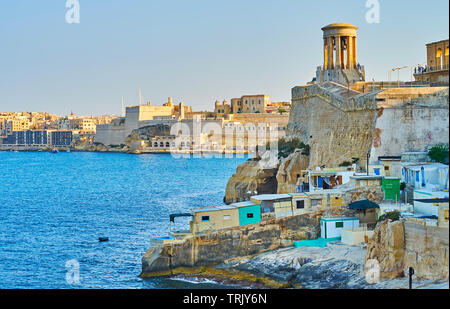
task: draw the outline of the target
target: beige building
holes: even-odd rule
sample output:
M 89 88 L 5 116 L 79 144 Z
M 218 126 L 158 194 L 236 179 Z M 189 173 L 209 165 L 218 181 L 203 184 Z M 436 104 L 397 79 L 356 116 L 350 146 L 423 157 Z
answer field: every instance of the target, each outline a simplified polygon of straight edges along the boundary
M 85 134 L 90 133 L 94 133 L 96 132 L 96 128 L 95 119 L 85 118 L 79 120 L 78 127 L 81 132 L 79 133 Z
M 416 81 L 420 81 L 427 82 L 434 84 L 445 85 L 449 85 L 449 39 L 436 42 L 426 44 L 427 54 L 427 66 L 425 67 L 419 66 L 415 68 L 414 75 Z
M 231 106 L 228 104 L 226 100 L 224 100 L 222 104 L 217 100 L 216 99 L 215 106 L 215 110 L 214 112 L 219 115 L 221 114 L 226 115 L 231 113 Z
M 126 113 L 125 117 L 116 118 L 109 124 L 97 125 L 95 141 L 107 145 L 119 145 L 123 143 L 127 137 L 132 131 L 144 126 L 153 124 L 154 120 L 157 120 L 161 122 L 167 122 L 175 119 L 182 120 L 187 112 L 192 112 L 192 108 L 181 103 L 177 105 L 172 105 L 172 98 L 169 98 L 168 102 L 160 106 L 153 106 L 149 101 L 147 104 L 143 105 L 132 106 L 126 107 Z
M 6 125 L 7 129 L 7 131 L 11 132 L 14 131 L 24 131 L 30 129 L 30 123 L 29 119 L 25 118 L 20 118 L 18 119 L 14 119 L 8 120 Z

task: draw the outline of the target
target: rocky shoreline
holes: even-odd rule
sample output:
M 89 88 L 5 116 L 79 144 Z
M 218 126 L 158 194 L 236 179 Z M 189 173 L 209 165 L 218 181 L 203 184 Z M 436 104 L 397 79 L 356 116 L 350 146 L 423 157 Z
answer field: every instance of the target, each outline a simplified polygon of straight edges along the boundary
M 299 248 L 291 247 L 283 248 L 266 252 L 250 257 L 234 259 L 213 267 L 177 268 L 165 274 L 142 275 L 143 278 L 156 277 L 185 278 L 198 278 L 209 279 L 218 283 L 237 285 L 246 288 L 292 288 L 297 289 L 301 288 L 308 289 L 408 289 L 408 276 L 398 277 L 400 278 L 383 279 L 376 283 L 368 283 L 365 278 L 364 265 L 364 259 L 367 250 L 365 245 L 353 246 L 348 246 L 339 242 L 331 242 L 325 248 L 313 247 L 303 247 Z M 412 288 L 417 289 L 449 289 L 449 280 L 419 280 L 414 277 Z

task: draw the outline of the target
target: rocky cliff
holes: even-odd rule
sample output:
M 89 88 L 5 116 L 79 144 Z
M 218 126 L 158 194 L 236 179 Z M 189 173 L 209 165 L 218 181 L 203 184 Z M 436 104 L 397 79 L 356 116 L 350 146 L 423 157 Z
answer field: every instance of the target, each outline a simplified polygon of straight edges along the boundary
M 277 157 L 269 152 L 264 153 L 260 159 L 250 159 L 238 166 L 235 175 L 234 173 L 227 183 L 224 201 L 227 204 L 247 200 L 250 196 L 258 194 L 272 194 L 277 192 L 277 180 L 276 176 L 278 169 L 278 161 Z
M 307 169 L 309 164 L 309 157 L 303 154 L 301 150 L 297 150 L 286 158 L 281 159 L 281 162 L 278 169 L 276 177 L 278 186 L 276 191 L 279 193 L 291 193 L 296 192 L 296 185 L 298 177 L 301 171 Z
M 410 267 L 414 268 L 416 276 L 421 279 L 448 279 L 449 271 L 449 228 L 433 226 L 425 226 L 425 220 L 409 219 L 405 221 L 398 221 L 392 222 L 388 220 L 378 224 L 367 248 L 367 254 L 364 260 L 374 259 L 378 261 L 380 268 L 380 276 L 383 278 L 391 278 L 402 277 Z
M 252 195 L 259 194 L 290 193 L 295 192 L 296 187 L 297 177 L 300 172 L 308 167 L 308 156 L 302 154 L 302 150 L 298 149 L 285 158 L 278 159 L 276 153 L 267 152 L 262 156 L 261 160 L 249 160 L 238 166 L 236 172 L 229 180 L 226 187 L 224 202 L 228 204 L 235 202 L 246 200 Z

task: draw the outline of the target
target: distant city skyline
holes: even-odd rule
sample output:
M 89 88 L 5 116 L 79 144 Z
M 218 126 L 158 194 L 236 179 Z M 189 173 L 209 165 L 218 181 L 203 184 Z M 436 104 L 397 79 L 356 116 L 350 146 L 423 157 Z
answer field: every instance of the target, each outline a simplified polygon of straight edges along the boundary
M 397 67 L 410 66 L 400 72 L 400 80 L 411 80 L 411 67 L 426 63 L 426 43 L 448 39 L 448 0 L 433 0 L 432 11 L 428 2 L 416 0 L 380 1 L 380 23 L 366 23 L 366 0 L 340 1 L 326 0 L 314 2 L 286 0 L 208 1 L 159 1 L 137 0 L 126 1 L 80 0 L 80 24 L 67 24 L 65 1 L 33 1 L 17 0 L 0 3 L 0 112 L 22 111 L 45 112 L 56 114 L 98 115 L 122 113 L 122 96 L 126 106 L 139 104 L 139 89 L 141 89 L 144 103 L 150 100 L 153 105 L 162 105 L 170 95 L 176 104 L 181 101 L 197 110 L 214 110 L 214 102 L 250 94 L 268 94 L 272 101 L 290 101 L 292 87 L 310 82 L 315 75 L 316 67 L 323 63 L 321 27 L 336 22 L 346 22 L 358 26 L 358 62 L 366 68 L 366 80 L 388 80 L 388 70 Z M 392 72 L 392 80 L 397 80 L 397 72 Z

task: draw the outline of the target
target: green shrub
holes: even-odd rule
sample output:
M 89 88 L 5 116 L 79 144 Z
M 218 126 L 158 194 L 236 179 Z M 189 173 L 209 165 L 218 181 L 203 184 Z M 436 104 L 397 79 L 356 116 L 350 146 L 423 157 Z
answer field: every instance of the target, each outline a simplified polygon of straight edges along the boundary
M 391 211 L 393 212 L 388 212 L 379 217 L 378 222 L 383 221 L 387 219 L 389 219 L 393 221 L 398 221 L 400 218 L 400 212 L 398 211 Z
M 279 158 L 285 158 L 289 156 L 291 154 L 297 149 L 301 149 L 302 150 L 301 154 L 308 156 L 310 153 L 310 146 L 302 142 L 297 138 L 290 140 L 289 141 L 283 138 L 281 138 L 278 142 L 278 154 Z M 267 144 L 267 149 L 269 149 L 271 144 Z
M 400 190 L 404 190 L 406 187 L 406 183 L 405 182 L 401 182 L 400 185 Z
M 339 167 L 347 167 L 352 165 L 352 163 L 348 161 L 346 161 L 342 162 L 340 165 L 339 163 Z
M 449 163 L 449 145 L 447 144 L 437 144 L 430 149 L 428 153 L 428 157 L 434 162 L 437 162 L 447 164 Z

